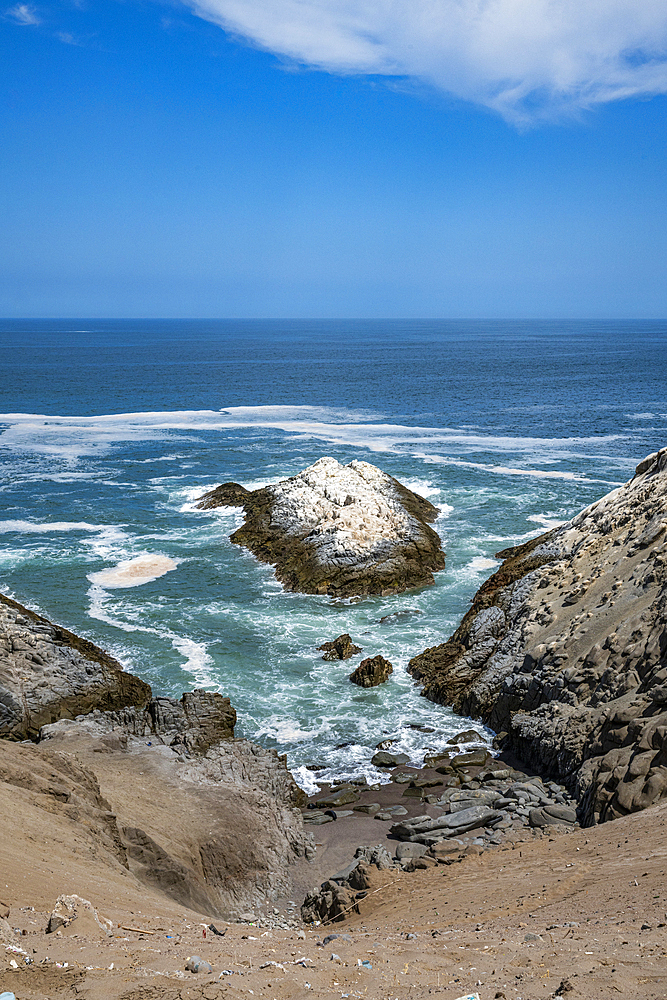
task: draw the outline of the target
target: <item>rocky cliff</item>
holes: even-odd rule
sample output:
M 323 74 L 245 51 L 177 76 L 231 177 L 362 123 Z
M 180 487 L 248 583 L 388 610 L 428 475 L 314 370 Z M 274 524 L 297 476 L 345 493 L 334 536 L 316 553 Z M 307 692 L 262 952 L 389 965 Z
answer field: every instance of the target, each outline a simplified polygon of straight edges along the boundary
M 290 590 L 341 597 L 365 594 L 390 594 L 433 583 L 433 573 L 445 567 L 439 536 L 429 525 L 437 517 L 438 509 L 374 466 L 357 460 L 344 467 L 333 458 L 323 458 L 298 475 L 277 484 L 251 492 L 234 483 L 226 483 L 201 498 L 200 509 L 228 506 L 243 506 L 247 520 L 231 537 L 232 542 L 245 546 L 259 559 L 275 566 L 277 578 Z
M 424 684 L 424 695 L 465 715 L 481 718 L 503 736 L 504 744 L 530 763 L 565 781 L 580 797 L 580 818 L 587 824 L 614 818 L 646 807 L 667 794 L 667 448 L 641 461 L 632 480 L 582 511 L 569 522 L 521 546 L 498 553 L 503 565 L 476 593 L 472 606 L 451 639 L 410 660 L 409 671 Z
M 114 658 L 90 642 L 49 621 L 0 593 L 0 737 L 19 740 L 36 738 L 41 727 L 62 718 L 71 718 L 95 710 L 113 710 L 132 705 L 143 708 L 151 697 L 151 687 L 125 671 Z
M 18 810 L 22 817 L 22 836 L 48 844 L 51 829 L 72 849 L 86 879 L 121 871 L 179 904 L 213 916 L 235 916 L 291 889 L 291 865 L 312 852 L 312 836 L 304 832 L 299 806 L 305 798 L 286 767 L 285 759 L 248 741 L 234 738 L 235 712 L 228 699 L 216 692 L 186 692 L 180 700 L 153 696 L 149 686 L 126 672 L 102 649 L 6 598 L 0 598 L 0 738 L 0 810 Z M 16 745 L 22 739 L 33 739 L 37 745 Z

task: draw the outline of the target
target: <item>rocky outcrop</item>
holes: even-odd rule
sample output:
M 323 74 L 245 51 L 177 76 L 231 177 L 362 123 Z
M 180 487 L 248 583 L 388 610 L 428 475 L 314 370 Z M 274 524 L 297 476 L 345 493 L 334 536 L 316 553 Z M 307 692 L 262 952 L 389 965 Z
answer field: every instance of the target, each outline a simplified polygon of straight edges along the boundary
M 445 567 L 439 536 L 429 525 L 437 516 L 437 508 L 376 467 L 356 460 L 344 466 L 327 456 L 288 480 L 251 492 L 234 483 L 226 483 L 202 497 L 199 509 L 211 509 L 220 506 L 242 506 L 246 516 L 245 524 L 230 537 L 232 542 L 245 546 L 259 559 L 275 566 L 277 578 L 288 590 L 341 597 L 365 594 L 386 595 L 433 583 L 433 573 Z
M 306 897 L 301 907 L 301 918 L 306 923 L 326 923 L 340 921 L 353 911 L 359 912 L 355 902 L 366 897 L 368 890 L 392 880 L 386 877 L 396 866 L 392 857 L 382 845 L 378 844 L 374 847 L 361 846 L 356 849 L 354 860 L 340 872 L 311 891 Z M 379 872 L 385 876 L 378 879 Z
M 81 638 L 0 594 L 0 737 L 19 740 L 36 738 L 41 727 L 62 718 L 71 718 L 95 710 L 114 710 L 130 705 L 142 708 L 151 698 L 151 688 L 138 678 L 126 673 L 115 659 L 89 641 Z
M 365 688 L 374 687 L 386 682 L 393 671 L 393 667 L 391 663 L 380 655 L 370 658 L 364 659 L 354 671 L 350 674 L 349 679 L 351 682 Z
M 343 660 L 348 659 L 361 652 L 361 648 L 357 646 L 353 643 L 349 634 L 345 633 L 340 635 L 334 640 L 324 643 L 318 647 L 318 651 L 324 651 L 324 656 L 321 658 L 326 661 Z
M 4 739 L 0 739 L 0 816 L 19 810 L 22 835 L 47 846 L 51 837 L 69 844 L 93 879 L 99 877 L 99 867 L 127 874 L 183 905 L 212 916 L 233 917 L 291 890 L 291 865 L 312 851 L 312 837 L 304 831 L 299 807 L 306 800 L 279 754 L 234 737 L 235 712 L 227 697 L 202 690 L 185 693 L 179 701 L 165 697 L 151 698 L 151 687 L 127 673 L 104 651 L 6 598 L 0 598 L 0 717 Z M 39 745 L 18 745 L 14 740 L 39 738 Z
M 88 717 L 101 730 L 115 734 L 116 739 L 124 734 L 142 737 L 150 737 L 164 744 L 188 753 L 204 754 L 212 746 L 224 740 L 233 738 L 236 721 L 236 713 L 227 697 L 200 689 L 184 693 L 179 701 L 166 697 L 152 698 L 143 710 L 132 706 L 112 712 L 94 712 Z
M 647 807 L 667 794 L 667 448 L 640 462 L 632 480 L 582 511 L 569 522 L 521 546 L 497 554 L 504 561 L 497 572 L 481 586 L 467 615 L 450 640 L 410 660 L 409 671 L 424 684 L 424 695 L 465 715 L 481 718 L 503 736 L 500 743 L 530 763 L 565 781 L 580 798 L 579 818 L 588 825 Z

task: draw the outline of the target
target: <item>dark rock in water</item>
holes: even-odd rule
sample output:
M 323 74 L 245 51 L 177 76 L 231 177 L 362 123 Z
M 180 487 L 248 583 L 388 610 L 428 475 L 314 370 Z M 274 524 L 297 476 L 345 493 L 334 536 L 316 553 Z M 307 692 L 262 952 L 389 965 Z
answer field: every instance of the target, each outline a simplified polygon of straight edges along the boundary
M 351 682 L 366 688 L 377 686 L 386 682 L 393 671 L 393 665 L 388 661 L 379 655 L 372 658 L 368 658 L 362 661 L 349 677 Z
M 326 661 L 345 660 L 362 651 L 360 647 L 357 646 L 353 643 L 349 634 L 345 633 L 333 640 L 325 643 L 318 647 L 318 650 L 326 652 L 322 659 Z
M 131 705 L 141 709 L 151 698 L 151 687 L 122 669 L 121 664 L 100 648 L 0 594 L 0 737 L 17 740 L 36 739 L 42 726 L 64 718 L 71 718 L 96 710 L 112 710 Z
M 476 594 L 471 608 L 450 640 L 410 660 L 409 671 L 424 683 L 424 695 L 465 715 L 481 718 L 497 732 L 506 733 L 501 746 L 568 785 L 580 800 L 579 814 L 585 825 L 611 819 L 645 808 L 667 795 L 667 468 L 667 447 L 643 460 L 628 483 L 589 506 L 570 521 L 525 544 L 497 554 L 505 561 Z
M 420 609 L 405 609 L 403 610 L 397 611 L 384 616 L 379 620 L 380 624 L 395 622 L 414 617 L 414 616 L 424 614 Z
M 332 458 L 323 458 L 299 474 L 280 483 L 250 492 L 234 483 L 224 484 L 201 498 L 199 509 L 210 509 L 220 506 L 244 506 L 246 523 L 231 536 L 231 541 L 247 547 L 256 557 L 275 566 L 277 579 L 289 590 L 340 597 L 368 594 L 386 595 L 433 583 L 433 573 L 444 568 L 444 558 L 439 537 L 429 524 L 437 517 L 437 508 L 376 467 L 356 460 L 344 467 Z
M 469 729 L 459 733 L 454 737 L 446 741 L 448 745 L 455 745 L 461 743 L 480 742 L 484 742 L 482 737 L 476 730 Z
M 409 755 L 402 753 L 393 754 L 386 751 L 378 751 L 371 759 L 371 763 L 378 767 L 385 768 L 393 768 L 403 764 L 409 763 Z

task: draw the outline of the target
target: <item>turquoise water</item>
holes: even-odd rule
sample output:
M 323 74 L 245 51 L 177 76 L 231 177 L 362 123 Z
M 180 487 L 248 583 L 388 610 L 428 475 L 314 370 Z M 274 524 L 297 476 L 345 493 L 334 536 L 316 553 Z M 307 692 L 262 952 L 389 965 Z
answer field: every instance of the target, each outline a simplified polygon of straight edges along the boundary
M 423 699 L 404 670 L 410 657 L 451 634 L 478 586 L 495 568 L 494 552 L 543 532 L 631 476 L 638 459 L 667 443 L 667 323 L 162 321 L 2 321 L 1 325 L 0 440 L 3 510 L 0 516 L 0 579 L 3 591 L 105 647 L 160 692 L 176 695 L 196 684 L 228 694 L 239 713 L 239 732 L 286 753 L 301 782 L 309 783 L 304 764 L 326 765 L 329 774 L 375 773 L 369 763 L 377 741 L 394 736 L 415 762 L 461 728 L 462 720 Z M 432 587 L 392 597 L 342 600 L 284 593 L 268 568 L 228 541 L 240 518 L 234 510 L 196 511 L 195 499 L 221 482 L 234 480 L 251 489 L 292 475 L 325 454 L 346 463 L 356 457 L 377 465 L 441 507 L 438 523 L 448 563 Z M 357 661 L 324 663 L 315 647 L 347 630 L 366 655 L 384 654 L 395 666 L 389 684 L 363 692 L 346 680 Z M 142 558 L 166 572 L 125 587 L 117 566 Z

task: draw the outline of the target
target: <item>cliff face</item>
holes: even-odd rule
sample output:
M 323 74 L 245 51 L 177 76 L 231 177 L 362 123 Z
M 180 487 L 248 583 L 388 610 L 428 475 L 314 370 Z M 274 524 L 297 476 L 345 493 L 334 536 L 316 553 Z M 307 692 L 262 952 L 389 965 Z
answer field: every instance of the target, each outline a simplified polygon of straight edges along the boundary
M 481 718 L 497 731 L 506 733 L 503 745 L 567 783 L 581 798 L 581 820 L 590 824 L 642 809 L 667 794 L 667 448 L 641 462 L 632 480 L 582 511 L 573 520 L 522 546 L 497 553 L 504 561 L 497 572 L 480 588 L 459 628 L 445 644 L 428 649 L 410 662 L 409 671 L 423 683 L 425 697 L 452 706 L 459 713 Z
M 291 865 L 312 851 L 312 835 L 305 833 L 299 808 L 305 797 L 287 769 L 285 759 L 246 740 L 233 739 L 236 714 L 227 697 L 202 690 L 185 693 L 179 701 L 164 697 L 151 698 L 151 687 L 121 669 L 121 665 L 97 646 L 0 595 L 0 738 L 0 816 L 16 809 L 22 818 L 21 837 L 47 846 L 52 835 L 71 845 L 83 879 L 95 881 L 103 868 L 108 877 L 129 870 L 138 885 L 147 886 L 172 900 L 212 916 L 235 916 L 291 889 Z M 32 747 L 15 743 L 25 738 L 40 741 Z
M 202 497 L 199 509 L 211 509 L 220 506 L 243 506 L 246 516 L 245 524 L 231 536 L 231 541 L 246 547 L 259 559 L 275 566 L 277 579 L 289 590 L 340 597 L 367 594 L 390 594 L 433 583 L 433 572 L 443 569 L 445 564 L 439 536 L 428 524 L 437 518 L 438 509 L 371 464 L 355 460 L 345 467 L 332 458 L 322 458 L 298 475 L 277 484 L 251 492 L 234 483 L 226 483 Z
M 143 707 L 151 697 L 151 687 L 122 669 L 121 664 L 100 648 L 0 594 L 0 737 L 18 740 L 36 739 L 41 727 L 62 718 L 70 718 L 96 710 L 114 710 L 130 705 Z
M 288 893 L 291 887 L 290 868 L 297 860 L 312 852 L 312 836 L 304 831 L 301 814 L 295 804 L 304 797 L 279 755 L 242 739 L 228 739 L 209 747 L 204 754 L 187 754 L 182 743 L 168 745 L 132 735 L 114 719 L 97 714 L 74 721 L 65 720 L 45 728 L 42 739 L 34 750 L 47 760 L 72 759 L 98 788 L 108 804 L 129 871 L 137 880 L 177 902 L 209 915 L 229 918 L 262 905 L 277 894 Z

